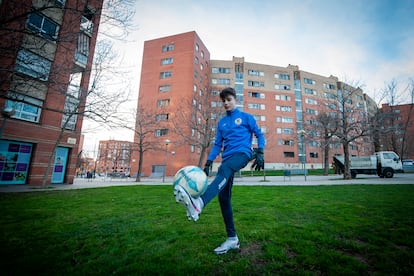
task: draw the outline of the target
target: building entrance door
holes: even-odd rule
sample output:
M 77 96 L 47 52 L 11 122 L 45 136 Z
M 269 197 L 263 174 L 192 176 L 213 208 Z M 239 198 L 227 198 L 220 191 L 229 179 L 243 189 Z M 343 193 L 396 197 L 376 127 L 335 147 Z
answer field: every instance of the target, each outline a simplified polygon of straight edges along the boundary
M 53 167 L 52 178 L 51 183 L 56 184 L 60 184 L 64 183 L 65 175 L 66 171 L 67 161 L 69 153 L 69 148 L 63 147 L 57 147 L 56 149 L 54 166 Z

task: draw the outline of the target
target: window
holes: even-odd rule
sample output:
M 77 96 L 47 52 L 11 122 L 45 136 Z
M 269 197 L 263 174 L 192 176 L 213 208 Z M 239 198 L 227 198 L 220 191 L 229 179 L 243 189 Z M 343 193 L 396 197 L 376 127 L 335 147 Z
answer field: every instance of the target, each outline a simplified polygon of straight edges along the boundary
M 318 152 L 310 152 L 309 154 L 310 158 L 318 158 Z
M 204 58 L 204 52 L 202 51 L 200 52 L 201 58 Z
M 264 76 L 264 72 L 262 71 L 252 70 L 248 70 L 248 75 L 257 76 Z
M 323 83 L 323 87 L 326 89 L 335 90 L 335 85 L 326 83 Z
M 293 123 L 293 118 L 291 117 L 276 117 L 276 122 L 287 123 Z
M 67 95 L 64 107 L 64 113 L 62 117 L 61 126 L 63 128 L 70 130 L 75 130 L 77 119 L 77 114 L 80 101 L 78 98 L 73 97 L 69 95 Z
M 230 84 L 230 79 L 211 79 L 212 84 L 228 85 Z
M 276 84 L 275 84 L 274 88 L 278 90 L 290 90 L 290 85 Z
M 290 106 L 278 106 L 277 104 L 276 109 L 276 111 L 289 112 L 293 111 L 292 110 L 292 107 Z
M 166 45 L 162 46 L 162 52 L 164 52 L 173 51 L 174 49 L 174 44 L 168 44 L 170 45 Z
M 89 47 L 90 37 L 84 33 L 82 32 L 80 32 L 78 36 L 78 41 L 77 48 L 75 54 L 75 59 L 76 61 L 81 63 L 84 66 L 86 66 L 88 55 L 89 57 Z
M 165 58 L 161 60 L 161 65 L 165 65 L 172 64 L 173 62 L 173 58 Z
M 35 122 L 39 122 L 40 118 L 41 110 L 41 106 L 43 105 L 43 101 L 23 95 L 15 93 L 10 92 L 9 95 L 10 98 L 18 100 L 19 101 L 14 101 L 10 99 L 7 100 L 5 107 L 12 108 L 16 111 L 12 118 L 19 119 L 27 121 Z
M 171 85 L 167 84 L 169 85 L 163 85 L 159 86 L 159 92 L 162 93 L 169 92 L 171 88 Z
M 318 115 L 318 111 L 313 109 L 307 108 L 306 109 L 306 113 L 309 114 L 314 115 Z
M 67 93 L 67 95 L 69 95 L 76 98 L 79 98 L 81 93 L 81 86 L 80 88 L 82 77 L 82 72 L 78 72 L 80 73 L 74 73 L 70 75 L 69 83 Z
M 168 99 L 161 99 L 163 100 L 158 100 L 157 102 L 157 106 L 160 107 L 165 107 L 169 106 L 170 102 L 170 100 Z
M 51 62 L 48 60 L 42 57 L 24 49 L 23 49 L 18 52 L 15 67 L 16 71 L 45 81 L 47 80 L 50 72 Z
M 284 157 L 287 158 L 294 158 L 295 157 L 294 152 L 290 152 L 289 150 L 289 152 L 285 151 L 284 153 Z
M 215 67 L 214 66 L 211 70 L 213 74 L 230 74 L 231 72 L 230 68 Z
M 251 109 L 258 109 L 265 110 L 265 106 L 264 104 L 252 103 L 248 103 L 248 108 Z
M 168 129 L 157 129 L 155 132 L 155 136 L 157 137 L 164 136 L 168 134 Z
M 195 57 L 194 59 L 194 63 L 197 64 L 199 64 L 199 60 L 198 57 Z
M 308 98 L 306 98 L 305 101 L 307 104 L 313 105 L 317 105 L 318 104 L 316 100 Z
M 56 40 L 58 31 L 58 25 L 43 15 L 38 13 L 29 13 L 28 23 L 27 21 L 27 26 L 30 30 L 46 39 L 51 40 Z
M 168 121 L 169 115 L 170 114 L 157 114 L 156 117 L 156 121 Z
M 254 81 L 248 81 L 248 86 L 253 87 L 264 87 L 264 82 Z
M 195 47 L 195 51 L 199 52 L 197 51 L 199 51 L 199 46 L 196 42 Z
M 276 131 L 277 134 L 292 134 L 294 133 L 293 128 L 277 128 Z
M 265 94 L 264 93 L 256 92 L 248 92 L 248 97 L 255 98 L 259 98 L 263 99 L 265 98 Z
M 290 80 L 290 76 L 289 74 L 285 74 L 281 73 L 282 74 L 275 73 L 274 76 L 274 78 L 278 79 L 289 80 Z
M 172 76 L 172 72 L 170 71 L 164 71 L 166 72 L 161 72 L 160 75 L 160 79 L 169 78 Z
M 278 139 L 278 145 L 293 146 L 294 146 L 294 141 L 292 140 L 288 140 Z
M 335 95 L 331 93 L 326 93 L 325 91 L 324 96 L 325 98 L 330 99 L 336 99 L 336 95 Z
M 275 95 L 275 100 L 277 100 L 290 101 L 291 99 L 291 97 L 287 95 Z
M 317 94 L 316 90 L 308 88 L 305 88 L 305 93 L 308 94 L 313 95 L 317 95 Z
M 304 83 L 306 84 L 315 85 L 316 83 L 316 81 L 308 78 L 304 78 Z

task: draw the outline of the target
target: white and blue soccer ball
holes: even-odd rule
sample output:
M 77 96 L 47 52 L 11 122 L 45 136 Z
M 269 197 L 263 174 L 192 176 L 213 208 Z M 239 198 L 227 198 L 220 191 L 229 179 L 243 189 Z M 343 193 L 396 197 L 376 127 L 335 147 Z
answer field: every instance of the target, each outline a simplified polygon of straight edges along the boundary
M 174 177 L 173 187 L 179 185 L 185 189 L 192 197 L 197 198 L 203 194 L 206 190 L 208 186 L 208 179 L 206 175 L 202 169 L 196 166 L 186 166 L 177 171 Z

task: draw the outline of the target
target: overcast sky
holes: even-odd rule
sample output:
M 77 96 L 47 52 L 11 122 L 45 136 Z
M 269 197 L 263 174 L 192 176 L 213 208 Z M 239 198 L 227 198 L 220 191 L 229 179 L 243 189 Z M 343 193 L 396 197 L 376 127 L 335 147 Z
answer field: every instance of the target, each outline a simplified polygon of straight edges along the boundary
M 328 77 L 332 75 L 337 76 L 340 80 L 351 84 L 358 83 L 368 95 L 375 99 L 379 98 L 379 91 L 394 79 L 398 84 L 397 88 L 402 95 L 408 83 L 409 78 L 414 78 L 414 0 L 261 0 L 253 1 L 235 0 L 231 1 L 219 0 L 199 1 L 183 0 L 137 0 L 135 19 L 136 29 L 128 36 L 129 43 L 123 43 L 118 47 L 125 66 L 131 68 L 131 83 L 135 91 L 134 100 L 138 97 L 139 82 L 144 41 L 195 30 L 210 52 L 211 59 L 231 60 L 233 56 L 244 57 L 246 62 L 279 66 L 298 65 L 300 70 L 306 71 Z M 86 133 L 85 146 L 93 144 L 95 140 L 119 139 L 132 141 L 134 135 L 123 133 Z M 410 98 L 406 94 L 400 101 L 408 103 Z

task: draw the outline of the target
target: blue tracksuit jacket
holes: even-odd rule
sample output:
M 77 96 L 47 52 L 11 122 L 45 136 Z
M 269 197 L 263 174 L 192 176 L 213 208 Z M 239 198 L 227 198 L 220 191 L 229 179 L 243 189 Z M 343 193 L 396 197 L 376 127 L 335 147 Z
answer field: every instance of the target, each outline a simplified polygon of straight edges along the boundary
M 250 158 L 252 155 L 252 136 L 255 135 L 258 141 L 258 148 L 264 148 L 265 143 L 265 139 L 253 116 L 247 113 L 240 111 L 237 108 L 231 111 L 227 111 L 225 116 L 219 120 L 214 145 L 207 159 L 212 161 L 217 157 L 223 147 L 222 157 L 223 161 L 227 158 L 238 152 L 244 153 Z

